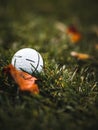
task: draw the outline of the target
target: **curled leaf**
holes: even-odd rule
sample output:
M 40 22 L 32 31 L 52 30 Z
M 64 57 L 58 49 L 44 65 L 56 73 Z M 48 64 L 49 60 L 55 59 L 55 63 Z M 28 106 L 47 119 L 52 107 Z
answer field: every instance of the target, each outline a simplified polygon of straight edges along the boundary
M 80 60 L 85 60 L 93 58 L 89 55 L 84 53 L 80 53 L 73 51 L 69 54 L 72 54 L 70 55 Z
M 18 70 L 11 64 L 7 65 L 9 66 L 4 67 L 3 71 L 8 74 L 10 74 L 15 81 L 19 86 L 19 89 L 22 91 L 28 91 L 34 94 L 38 94 L 39 93 L 39 89 L 37 84 L 35 82 L 37 79 L 29 74 L 25 72 Z

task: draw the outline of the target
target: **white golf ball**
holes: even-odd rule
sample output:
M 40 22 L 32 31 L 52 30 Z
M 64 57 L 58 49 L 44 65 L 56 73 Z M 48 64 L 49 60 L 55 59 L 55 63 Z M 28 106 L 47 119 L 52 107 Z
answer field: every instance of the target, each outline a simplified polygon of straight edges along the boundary
M 24 71 L 30 74 L 38 72 L 41 72 L 43 67 L 43 59 L 41 55 L 36 50 L 29 48 L 23 48 L 25 49 L 20 49 L 20 50 L 16 52 L 12 58 L 11 64 L 12 62 L 12 64 L 16 69 Z

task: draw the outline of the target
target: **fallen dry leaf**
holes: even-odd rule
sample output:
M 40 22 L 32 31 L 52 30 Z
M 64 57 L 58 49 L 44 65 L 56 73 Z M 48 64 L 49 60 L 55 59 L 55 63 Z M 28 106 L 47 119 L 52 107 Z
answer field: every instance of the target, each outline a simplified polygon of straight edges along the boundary
M 71 56 L 75 57 L 80 60 L 85 60 L 93 58 L 89 55 L 84 53 L 79 53 L 77 52 L 73 51 L 69 54 L 71 54 Z
M 81 38 L 82 37 L 80 33 L 73 33 L 75 34 L 70 34 L 69 37 L 70 42 L 75 44 L 79 42 Z
M 82 37 L 81 33 L 79 32 L 77 28 L 72 25 L 68 26 L 67 27 L 64 23 L 60 22 L 57 22 L 55 25 L 56 29 L 57 29 L 62 32 L 62 36 L 64 34 L 65 35 L 66 33 L 66 35 L 69 39 L 70 42 L 74 44 L 78 43 L 81 39 Z
M 79 31 L 75 28 L 77 27 L 74 27 L 72 24 L 70 27 L 69 25 L 66 29 L 66 32 L 67 34 L 72 33 L 77 33 Z
M 81 40 L 82 36 L 80 32 L 73 26 L 69 26 L 68 28 L 67 26 L 66 33 L 68 36 L 71 43 L 77 43 Z
M 4 67 L 3 71 L 6 73 L 9 73 L 15 81 L 19 86 L 19 89 L 22 91 L 28 91 L 34 94 L 38 94 L 39 93 L 39 89 L 37 84 L 35 82 L 37 79 L 29 74 L 25 72 L 18 70 L 11 64 L 7 65 L 9 66 Z

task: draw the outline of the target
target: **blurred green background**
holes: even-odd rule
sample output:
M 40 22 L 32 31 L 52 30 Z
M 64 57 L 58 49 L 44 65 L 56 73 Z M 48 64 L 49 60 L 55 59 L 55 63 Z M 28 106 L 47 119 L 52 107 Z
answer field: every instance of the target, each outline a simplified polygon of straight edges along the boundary
M 89 21 L 89 23 L 98 23 L 98 0 L 65 0 L 13 0 L 0 0 L 0 18 L 3 18 L 6 17 L 6 19 L 18 19 L 25 18 L 27 13 L 28 14 L 37 13 L 42 15 L 53 16 L 62 19 L 73 17 L 77 17 L 81 19 L 80 20 L 85 22 Z M 0 20 L 1 21 L 2 19 Z
M 79 23 L 79 26 L 83 25 L 83 27 L 88 27 L 92 25 L 97 25 L 98 23 L 98 13 L 97 9 L 98 5 L 98 0 L 58 0 L 13 0 L 0 0 L 0 46 L 3 46 L 4 48 L 8 48 L 8 46 L 6 46 L 6 43 L 11 45 L 15 40 L 16 42 L 18 38 L 19 40 L 20 34 L 19 34 L 17 38 L 17 28 L 21 26 L 25 23 L 32 21 L 35 19 L 40 22 L 41 22 L 41 18 L 46 20 L 53 25 L 52 20 L 57 20 L 65 23 L 65 22 L 70 24 L 71 23 Z M 15 22 L 20 22 L 22 25 L 19 26 L 15 25 L 17 23 Z M 27 42 L 29 42 L 28 40 Z M 30 30 L 29 31 L 30 33 Z

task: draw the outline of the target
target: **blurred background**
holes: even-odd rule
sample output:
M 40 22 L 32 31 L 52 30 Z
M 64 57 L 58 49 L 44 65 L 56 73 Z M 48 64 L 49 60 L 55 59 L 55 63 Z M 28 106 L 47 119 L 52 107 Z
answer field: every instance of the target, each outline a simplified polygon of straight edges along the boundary
M 13 23 L 18 22 L 16 21 L 23 23 L 28 20 L 33 20 L 31 16 L 35 16 L 35 18 L 43 17 L 47 19 L 48 17 L 50 24 L 53 18 L 54 19 L 62 21 L 67 21 L 74 22 L 72 21 L 80 22 L 82 26 L 82 23 L 86 28 L 86 26 L 97 25 L 98 23 L 98 0 L 59 0 L 13 0 L 0 0 L 0 45 L 4 45 L 6 48 L 6 43 L 10 43 L 16 40 L 14 39 L 18 37 L 16 35 L 17 33 L 16 26 L 13 27 Z
M 25 17 L 27 13 L 28 14 L 36 13 L 41 15 L 50 16 L 59 17 L 57 18 L 63 19 L 71 17 L 78 17 L 83 21 L 87 22 L 88 20 L 91 23 L 97 23 L 98 21 L 98 4 L 98 0 L 65 0 L 32 0 L 19 0 L 15 1 L 11 0 L 0 0 L 0 18 L 3 18 L 5 17 L 6 21 L 8 19 L 19 19 Z M 0 19 L 1 22 L 2 19 Z

